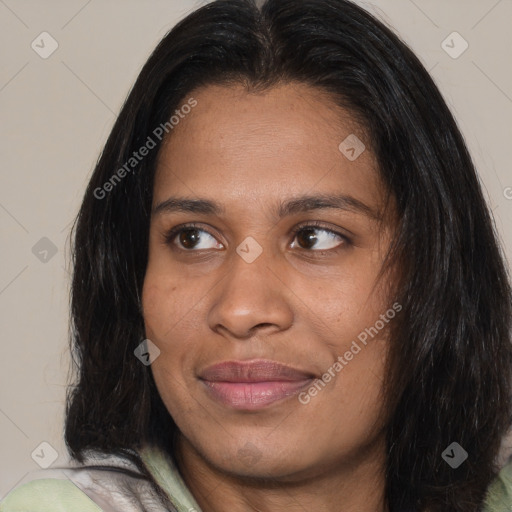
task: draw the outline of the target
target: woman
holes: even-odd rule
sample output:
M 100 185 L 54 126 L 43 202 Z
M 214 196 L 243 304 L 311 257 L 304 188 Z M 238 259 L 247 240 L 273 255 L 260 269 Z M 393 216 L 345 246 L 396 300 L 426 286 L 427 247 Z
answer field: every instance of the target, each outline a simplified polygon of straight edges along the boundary
M 394 34 L 362 9 L 344 0 L 268 0 L 260 9 L 250 0 L 218 0 L 189 15 L 163 39 L 145 65 L 118 118 L 88 186 L 75 228 L 72 300 L 73 342 L 79 370 L 77 386 L 69 392 L 65 434 L 76 467 L 52 471 L 12 492 L 0 510 L 44 510 L 44 498 L 69 510 L 166 510 L 239 511 L 308 510 L 378 512 L 511 510 L 512 468 L 495 466 L 501 443 L 511 423 L 511 295 L 504 262 L 468 151 L 452 116 L 429 75 L 408 48 Z

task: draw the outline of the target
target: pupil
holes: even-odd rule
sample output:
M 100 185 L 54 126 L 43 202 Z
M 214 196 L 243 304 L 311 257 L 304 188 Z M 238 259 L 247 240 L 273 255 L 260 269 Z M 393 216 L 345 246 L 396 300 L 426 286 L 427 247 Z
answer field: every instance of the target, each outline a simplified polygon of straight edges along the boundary
M 308 248 L 313 245 L 317 238 L 314 234 L 316 229 L 312 228 L 307 228 L 302 230 L 301 231 L 298 236 L 299 245 L 304 248 Z M 303 241 L 306 240 L 305 244 Z
M 195 245 L 199 240 L 198 230 L 196 229 L 189 229 L 182 232 L 181 231 L 180 238 L 180 242 L 184 247 L 189 248 L 193 248 Z M 190 243 L 190 240 L 192 240 L 192 243 Z

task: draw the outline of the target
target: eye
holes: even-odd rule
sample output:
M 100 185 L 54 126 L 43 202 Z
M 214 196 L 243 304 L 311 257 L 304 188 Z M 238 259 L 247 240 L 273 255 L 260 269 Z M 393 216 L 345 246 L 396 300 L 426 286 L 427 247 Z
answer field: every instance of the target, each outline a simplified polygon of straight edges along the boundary
M 217 241 L 214 236 L 204 229 L 197 227 L 193 224 L 183 226 L 179 226 L 172 229 L 165 235 L 165 243 L 177 245 L 179 249 L 186 250 L 191 250 L 218 249 L 222 249 L 224 246 Z
M 347 237 L 339 233 L 318 224 L 301 225 L 293 231 L 294 239 L 292 246 L 293 248 L 297 247 L 301 249 L 323 251 L 331 250 L 350 243 Z M 297 244 L 294 240 L 297 239 Z
M 327 228 L 320 224 L 312 223 L 314 224 L 303 225 L 296 228 L 292 231 L 293 239 L 292 248 L 296 248 L 304 250 L 323 251 L 334 250 L 344 245 L 350 245 L 350 240 L 342 234 Z M 205 229 L 201 228 L 194 224 L 188 224 L 172 228 L 165 236 L 165 243 L 176 245 L 180 249 L 186 251 L 215 249 L 213 250 L 224 249 L 223 245 L 217 241 L 215 237 Z

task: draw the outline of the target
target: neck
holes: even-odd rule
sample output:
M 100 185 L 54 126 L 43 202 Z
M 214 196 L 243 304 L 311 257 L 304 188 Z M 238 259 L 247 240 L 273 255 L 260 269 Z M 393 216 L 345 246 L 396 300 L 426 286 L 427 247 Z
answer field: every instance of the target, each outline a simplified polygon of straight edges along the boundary
M 241 477 L 227 472 L 205 460 L 184 438 L 180 436 L 176 452 L 176 463 L 187 486 L 204 512 L 272 512 L 283 510 L 290 512 L 304 512 L 304 510 L 314 510 L 318 512 L 384 512 L 388 510 L 385 504 L 384 450 L 372 450 L 359 462 L 345 465 L 341 463 L 333 467 L 324 467 L 310 470 L 307 475 L 272 478 L 261 478 Z

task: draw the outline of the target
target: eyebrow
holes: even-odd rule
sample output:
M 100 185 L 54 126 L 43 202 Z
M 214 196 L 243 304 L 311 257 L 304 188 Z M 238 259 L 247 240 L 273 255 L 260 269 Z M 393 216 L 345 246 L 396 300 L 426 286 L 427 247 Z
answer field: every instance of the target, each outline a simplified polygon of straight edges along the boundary
M 318 195 L 305 195 L 292 198 L 285 201 L 280 201 L 276 206 L 273 211 L 276 217 L 281 218 L 299 213 L 303 213 L 323 209 L 333 209 L 353 212 L 364 215 L 373 220 L 377 220 L 381 218 L 373 209 L 361 201 L 351 196 L 343 194 L 322 194 Z M 225 208 L 220 204 L 210 200 L 200 198 L 170 197 L 154 207 L 152 214 L 155 215 L 177 212 L 184 212 L 219 216 L 225 213 Z

